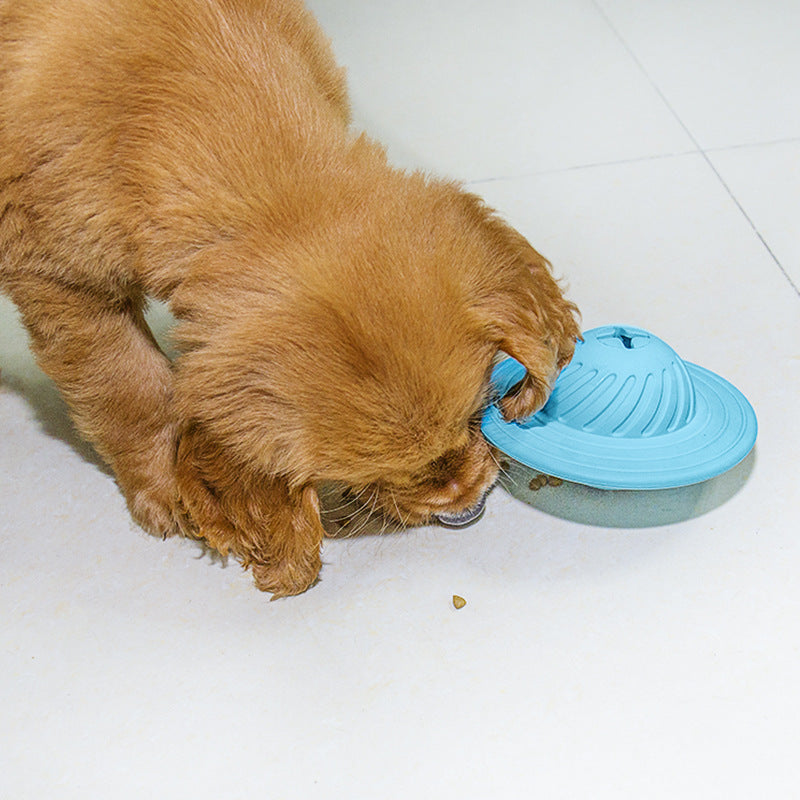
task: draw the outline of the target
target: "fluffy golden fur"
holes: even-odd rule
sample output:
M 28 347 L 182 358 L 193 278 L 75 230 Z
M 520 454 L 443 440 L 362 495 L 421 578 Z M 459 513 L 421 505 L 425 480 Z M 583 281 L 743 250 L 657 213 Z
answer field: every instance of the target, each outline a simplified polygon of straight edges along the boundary
M 543 257 L 477 199 L 454 184 L 392 169 L 379 145 L 351 132 L 344 76 L 311 15 L 296 0 L 0 0 L 0 287 L 16 302 L 39 362 L 65 395 L 77 426 L 111 465 L 135 519 L 150 532 L 193 534 L 251 566 L 258 588 L 280 595 L 302 592 L 317 579 L 322 535 L 316 486 L 333 479 L 373 498 L 377 508 L 409 525 L 473 506 L 496 480 L 497 466 L 479 428 L 493 358 L 500 349 L 515 356 L 529 370 L 525 381 L 503 403 L 507 417 L 524 417 L 541 406 L 579 334 L 573 306 L 564 299 Z M 147 296 L 166 300 L 179 321 L 176 335 L 181 354 L 174 365 L 160 352 L 142 317 Z

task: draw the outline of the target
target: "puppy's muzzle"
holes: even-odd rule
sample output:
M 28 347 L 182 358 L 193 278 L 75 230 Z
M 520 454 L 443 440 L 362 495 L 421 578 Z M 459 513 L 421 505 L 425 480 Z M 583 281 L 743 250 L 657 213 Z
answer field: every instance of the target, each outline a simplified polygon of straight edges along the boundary
M 434 515 L 439 524 L 445 527 L 452 528 L 463 528 L 478 521 L 483 515 L 485 508 L 487 491 L 474 506 L 459 512 L 451 513 L 439 513 Z

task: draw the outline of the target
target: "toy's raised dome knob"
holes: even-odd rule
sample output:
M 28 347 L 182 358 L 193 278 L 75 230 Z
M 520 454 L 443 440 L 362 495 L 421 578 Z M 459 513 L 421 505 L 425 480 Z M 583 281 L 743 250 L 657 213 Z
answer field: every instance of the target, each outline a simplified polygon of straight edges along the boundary
M 652 437 L 678 430 L 690 421 L 695 412 L 695 392 L 692 380 L 684 363 L 671 347 L 648 332 L 635 327 L 606 326 L 587 333 L 584 342 L 578 344 L 573 360 L 563 371 L 546 406 L 542 410 L 541 415 L 549 420 L 557 420 L 570 428 L 604 436 L 631 438 Z

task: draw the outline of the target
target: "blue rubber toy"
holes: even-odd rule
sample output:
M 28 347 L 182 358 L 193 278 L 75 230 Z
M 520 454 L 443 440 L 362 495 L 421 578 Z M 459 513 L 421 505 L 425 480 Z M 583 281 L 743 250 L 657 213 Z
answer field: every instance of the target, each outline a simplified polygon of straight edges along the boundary
M 496 404 L 489 407 L 481 423 L 484 436 L 496 447 L 514 459 L 545 474 L 603 489 L 661 489 L 698 483 L 725 472 L 745 458 L 755 443 L 757 432 L 756 415 L 747 399 L 734 386 L 708 369 L 683 361 L 668 344 L 645 330 L 630 326 L 605 326 L 584 332 L 584 342 L 578 342 L 573 359 L 563 370 L 545 407 L 526 422 L 505 422 Z M 491 377 L 499 397 L 508 393 L 526 374 L 521 364 L 510 357 L 496 366 Z

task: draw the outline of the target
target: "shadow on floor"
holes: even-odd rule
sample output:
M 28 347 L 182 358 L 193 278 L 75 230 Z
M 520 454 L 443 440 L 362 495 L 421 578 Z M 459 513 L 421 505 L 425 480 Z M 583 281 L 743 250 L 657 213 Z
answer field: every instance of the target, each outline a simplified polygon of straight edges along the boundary
M 65 403 L 54 383 L 34 367 L 21 376 L 4 371 L 2 378 L 3 386 L 6 390 L 22 398 L 32 411 L 38 425 L 47 436 L 64 442 L 76 452 L 85 461 L 96 467 L 105 474 L 112 476 L 112 472 L 95 450 L 78 432 L 74 426 Z
M 38 424 L 46 435 L 66 443 L 86 461 L 111 476 L 113 472 L 87 441 L 79 434 L 71 420 L 67 406 L 54 383 L 41 371 L 27 345 L 27 336 L 20 322 L 18 313 L 9 301 L 0 296 L 0 325 L 2 329 L 2 371 L 0 381 L 6 390 L 22 398 L 31 409 Z M 176 353 L 169 337 L 175 321 L 165 305 L 154 301 L 148 307 L 146 316 L 152 331 L 163 351 L 170 357 L 175 357 Z

